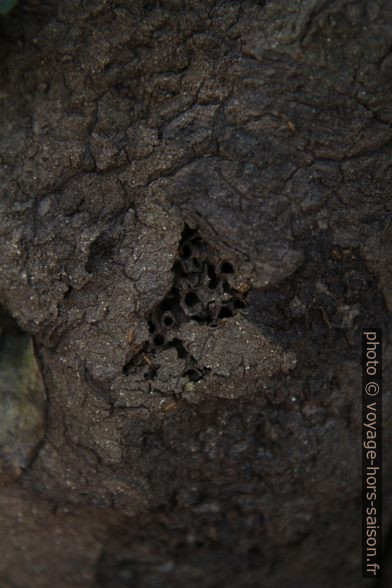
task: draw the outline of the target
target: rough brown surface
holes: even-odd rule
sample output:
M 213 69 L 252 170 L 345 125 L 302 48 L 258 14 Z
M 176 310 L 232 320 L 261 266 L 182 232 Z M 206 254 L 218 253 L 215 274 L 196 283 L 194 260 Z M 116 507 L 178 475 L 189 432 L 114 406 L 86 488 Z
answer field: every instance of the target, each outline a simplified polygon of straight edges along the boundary
M 0 494 L 1 547 L 0 584 L 6 588 L 137 587 L 358 587 L 360 579 L 360 327 L 384 326 L 384 381 L 390 376 L 389 315 L 391 308 L 392 5 L 387 1 L 308 0 L 226 1 L 28 0 L 1 22 L 0 73 L 0 303 L 34 339 L 48 395 L 46 437 L 36 457 L 19 479 Z M 390 453 L 385 452 L 384 490 L 391 492 Z M 384 398 L 384 422 L 391 418 L 390 398 Z M 384 427 L 385 447 L 391 442 L 389 427 Z

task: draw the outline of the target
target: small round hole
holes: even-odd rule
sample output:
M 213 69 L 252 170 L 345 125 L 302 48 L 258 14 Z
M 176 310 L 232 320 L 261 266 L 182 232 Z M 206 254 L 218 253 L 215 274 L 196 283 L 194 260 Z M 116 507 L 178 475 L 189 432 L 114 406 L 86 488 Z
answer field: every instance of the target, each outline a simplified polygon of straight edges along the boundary
M 170 326 L 173 325 L 174 321 L 172 317 L 170 315 L 166 315 L 168 316 L 165 316 L 163 321 L 166 326 Z
M 173 306 L 173 303 L 171 299 L 164 299 L 160 304 L 160 309 L 163 313 L 164 312 L 171 310 Z
M 201 378 L 202 377 L 202 373 L 199 370 L 195 369 L 189 369 L 185 371 L 183 375 L 187 377 L 190 381 L 195 382 Z
M 218 316 L 219 319 L 224 318 L 229 318 L 233 316 L 233 312 L 228 308 L 226 307 L 224 307 L 219 311 Z
M 221 265 L 221 272 L 223 273 L 230 274 L 234 273 L 234 269 L 231 263 L 227 261 L 223 261 Z
M 158 346 L 163 345 L 165 341 L 164 335 L 158 334 L 154 336 L 154 344 Z
M 148 324 L 149 326 L 149 331 L 150 333 L 154 333 L 156 329 L 156 328 L 153 322 L 151 321 L 150 320 Z
M 235 308 L 244 308 L 246 307 L 246 303 L 242 300 L 235 300 L 234 303 Z
M 188 292 L 185 296 L 185 302 L 187 306 L 192 307 L 196 305 L 199 301 L 198 297 L 192 292 Z

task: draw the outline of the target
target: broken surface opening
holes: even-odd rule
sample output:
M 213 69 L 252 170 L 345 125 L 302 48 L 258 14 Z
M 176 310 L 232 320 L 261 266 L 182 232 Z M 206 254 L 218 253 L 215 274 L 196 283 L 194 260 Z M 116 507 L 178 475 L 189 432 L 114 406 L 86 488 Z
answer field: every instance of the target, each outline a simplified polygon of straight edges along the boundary
M 152 366 L 145 373 L 147 379 L 155 378 L 159 381 L 159 366 L 154 365 L 154 358 L 165 349 L 175 348 L 179 359 L 184 360 L 184 370 L 182 376 L 192 382 L 200 379 L 206 374 L 206 369 L 198 364 L 178 335 L 183 324 L 190 321 L 213 328 L 219 328 L 222 319 L 229 319 L 246 307 L 246 294 L 241 293 L 231 286 L 227 280 L 227 276 L 234 273 L 234 267 L 228 260 L 220 260 L 217 254 L 200 235 L 198 231 L 185 225 L 179 246 L 177 258 L 173 266 L 173 286 L 165 297 L 148 316 L 149 340 L 139 353 L 140 359 L 134 359 L 132 369 L 146 369 L 145 360 L 146 355 L 153 360 Z M 129 365 L 126 373 L 130 373 Z

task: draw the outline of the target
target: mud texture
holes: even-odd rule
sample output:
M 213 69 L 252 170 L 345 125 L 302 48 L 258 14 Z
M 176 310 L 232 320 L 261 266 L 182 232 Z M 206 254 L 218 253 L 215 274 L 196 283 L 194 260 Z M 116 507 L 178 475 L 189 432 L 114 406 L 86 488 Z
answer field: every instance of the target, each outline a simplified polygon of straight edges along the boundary
M 5 588 L 150 588 L 154 587 L 253 588 L 357 588 L 360 580 L 360 476 L 361 472 L 360 327 L 384 327 L 384 382 L 391 380 L 390 341 L 392 222 L 392 4 L 386 0 L 147 1 L 135 0 L 26 0 L 0 22 L 0 305 L 33 340 L 47 393 L 45 438 L 29 466 L 0 493 L 0 585 Z M 384 525 L 387 538 L 391 523 L 391 399 L 384 394 Z

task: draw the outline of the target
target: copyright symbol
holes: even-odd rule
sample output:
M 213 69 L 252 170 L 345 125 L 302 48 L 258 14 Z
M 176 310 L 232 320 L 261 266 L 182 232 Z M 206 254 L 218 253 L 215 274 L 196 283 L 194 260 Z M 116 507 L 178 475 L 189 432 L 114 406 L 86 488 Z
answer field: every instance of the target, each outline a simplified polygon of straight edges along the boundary
M 379 386 L 377 383 L 373 382 L 368 382 L 365 386 L 365 390 L 366 394 L 370 396 L 374 396 L 378 394 L 379 390 Z

